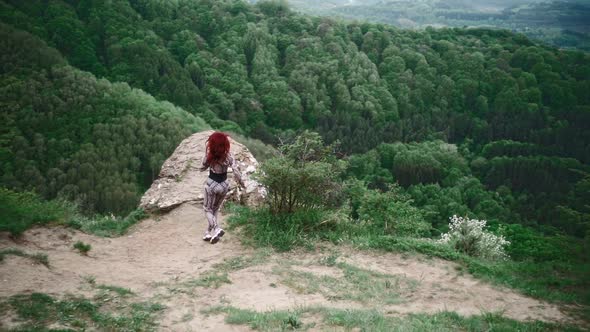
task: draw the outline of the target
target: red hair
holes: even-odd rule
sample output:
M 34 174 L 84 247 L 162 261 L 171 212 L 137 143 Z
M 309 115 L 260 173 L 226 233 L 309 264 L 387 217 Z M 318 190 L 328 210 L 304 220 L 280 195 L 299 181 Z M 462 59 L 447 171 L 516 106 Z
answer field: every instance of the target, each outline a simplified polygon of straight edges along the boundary
M 215 132 L 210 135 L 207 141 L 206 146 L 207 163 L 210 165 L 215 164 L 219 164 L 223 163 L 226 159 L 230 149 L 230 145 L 229 136 L 221 132 Z

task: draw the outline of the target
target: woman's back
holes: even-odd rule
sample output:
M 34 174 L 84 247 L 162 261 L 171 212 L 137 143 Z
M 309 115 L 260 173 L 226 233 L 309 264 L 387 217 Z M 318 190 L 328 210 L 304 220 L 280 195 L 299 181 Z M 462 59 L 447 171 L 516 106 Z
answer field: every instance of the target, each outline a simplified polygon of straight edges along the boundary
M 223 161 L 220 162 L 214 161 L 209 164 L 207 161 L 207 156 L 204 156 L 202 163 L 202 168 L 204 169 L 209 168 L 211 172 L 218 174 L 228 173 L 227 172 L 228 168 L 233 165 L 234 161 L 234 157 L 229 152 L 226 157 Z

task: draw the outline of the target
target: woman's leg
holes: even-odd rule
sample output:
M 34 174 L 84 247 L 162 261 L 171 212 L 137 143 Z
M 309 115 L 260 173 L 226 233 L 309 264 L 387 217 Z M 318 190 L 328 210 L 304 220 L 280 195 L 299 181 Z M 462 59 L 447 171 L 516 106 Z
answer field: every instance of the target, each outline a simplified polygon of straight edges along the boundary
M 221 183 L 217 183 L 213 188 L 214 193 L 212 202 L 211 203 L 211 208 L 212 218 L 214 222 L 214 227 L 212 233 L 211 243 L 216 243 L 224 234 L 224 229 L 220 228 L 217 222 L 217 214 L 224 200 L 229 188 L 229 185 L 227 181 Z
M 219 210 L 220 209 L 223 202 L 224 201 L 229 188 L 228 182 L 224 182 L 220 184 L 218 185 L 220 186 L 216 186 L 215 191 L 215 196 L 211 208 L 213 212 L 213 217 L 215 222 L 215 226 L 218 227 L 217 219 L 217 215 Z
M 209 241 L 211 237 L 211 233 L 214 229 L 216 223 L 214 215 L 212 209 L 212 204 L 214 200 L 214 193 L 212 190 L 210 180 L 208 179 L 204 189 L 204 197 L 203 206 L 208 223 L 207 229 L 203 238 L 204 240 Z
M 208 229 L 204 238 L 205 239 L 208 234 L 214 235 L 219 233 L 220 229 L 217 222 L 217 214 L 220 207 L 229 189 L 229 185 L 227 181 L 220 183 L 210 179 L 208 179 L 205 188 L 205 192 L 203 205 L 208 222 Z

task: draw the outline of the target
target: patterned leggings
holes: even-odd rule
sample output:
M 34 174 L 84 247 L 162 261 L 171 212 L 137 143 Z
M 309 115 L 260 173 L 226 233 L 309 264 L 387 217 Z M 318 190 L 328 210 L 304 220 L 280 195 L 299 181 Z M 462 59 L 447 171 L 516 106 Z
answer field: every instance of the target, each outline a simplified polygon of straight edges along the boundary
M 217 221 L 217 213 L 229 189 L 229 183 L 227 180 L 219 183 L 210 178 L 207 178 L 205 189 L 204 201 L 203 205 L 206 215 L 208 222 L 208 232 L 212 232 L 219 227 Z

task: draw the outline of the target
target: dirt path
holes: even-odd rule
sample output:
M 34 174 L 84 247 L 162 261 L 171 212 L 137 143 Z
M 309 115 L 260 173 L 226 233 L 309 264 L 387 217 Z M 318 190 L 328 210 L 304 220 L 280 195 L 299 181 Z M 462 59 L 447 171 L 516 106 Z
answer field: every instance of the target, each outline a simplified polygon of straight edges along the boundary
M 485 312 L 502 312 L 504 316 L 519 320 L 538 320 L 554 322 L 569 321 L 567 317 L 554 305 L 520 295 L 511 290 L 495 287 L 458 272 L 457 265 L 442 260 L 355 250 L 341 246 L 322 245 L 314 252 L 295 252 L 279 254 L 268 251 L 257 251 L 243 247 L 231 231 L 217 245 L 211 245 L 200 238 L 204 225 L 200 208 L 186 204 L 157 220 L 144 220 L 126 236 L 112 239 L 100 238 L 64 228 L 38 228 L 26 232 L 21 242 L 15 243 L 4 235 L 0 240 L 0 249 L 10 247 L 33 253 L 48 254 L 50 269 L 23 257 L 7 256 L 0 266 L 0 299 L 22 293 L 42 292 L 58 296 L 66 294 L 90 295 L 88 280 L 92 279 L 94 283 L 128 288 L 141 298 L 161 303 L 167 307 L 158 319 L 159 329 L 167 331 L 241 331 L 250 329 L 243 326 L 225 324 L 223 314 L 202 314 L 203 310 L 220 305 L 259 311 L 298 308 L 305 306 L 363 309 L 374 308 L 390 315 L 401 315 L 409 313 L 435 313 L 443 310 L 454 311 L 462 315 L 473 315 Z M 93 245 L 88 257 L 81 255 L 71 248 L 77 240 Z M 0 326 L 10 326 L 9 317 L 3 317 Z

